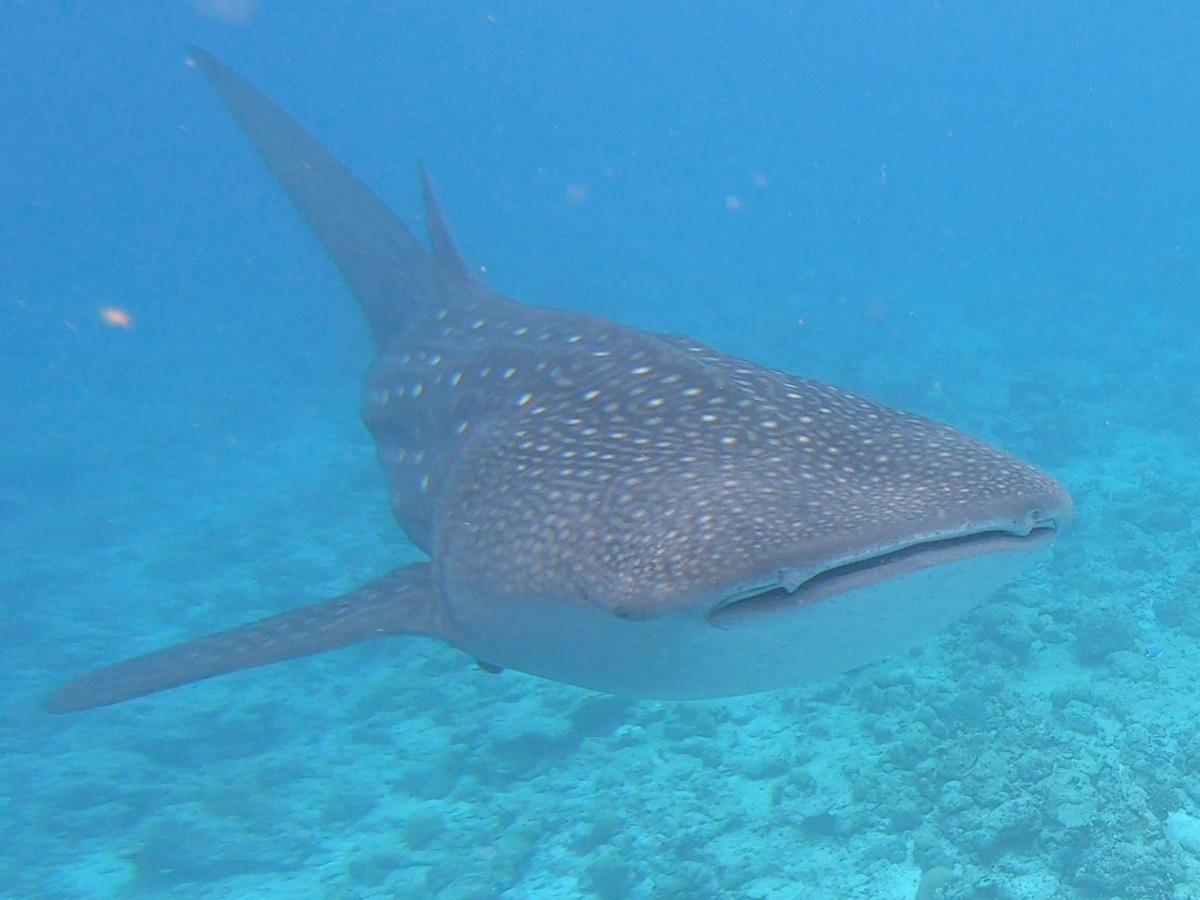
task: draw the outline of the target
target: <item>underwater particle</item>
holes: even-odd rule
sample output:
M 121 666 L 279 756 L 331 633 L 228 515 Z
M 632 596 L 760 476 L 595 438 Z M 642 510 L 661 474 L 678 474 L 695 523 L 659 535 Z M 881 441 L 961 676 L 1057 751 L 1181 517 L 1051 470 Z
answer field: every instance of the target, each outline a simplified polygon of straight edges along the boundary
M 246 24 L 254 18 L 258 8 L 258 0 L 196 0 L 195 5 L 196 10 L 202 15 L 228 23 L 238 25 Z
M 737 195 L 730 194 L 725 197 L 725 205 L 728 210 L 733 211 L 738 211 L 742 209 L 742 201 Z
M 585 202 L 588 198 L 588 187 L 580 183 L 571 183 L 566 186 L 565 191 L 566 201 L 572 205 L 579 205 Z
M 101 310 L 100 315 L 103 322 L 110 327 L 126 329 L 130 328 L 132 324 L 132 317 L 126 310 L 116 307 L 106 307 Z

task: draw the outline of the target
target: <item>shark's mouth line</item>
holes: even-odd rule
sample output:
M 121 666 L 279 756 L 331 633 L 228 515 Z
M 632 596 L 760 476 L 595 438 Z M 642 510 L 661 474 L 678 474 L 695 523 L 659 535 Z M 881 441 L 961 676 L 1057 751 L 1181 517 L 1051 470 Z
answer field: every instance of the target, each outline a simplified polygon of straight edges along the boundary
M 924 541 L 829 568 L 813 575 L 793 590 L 777 585 L 727 603 L 708 614 L 710 623 L 717 626 L 733 625 L 739 620 L 789 612 L 843 593 L 914 573 L 924 569 L 975 557 L 1008 551 L 1031 550 L 1051 544 L 1057 535 L 1057 523 L 1052 520 L 1040 521 L 1027 535 L 1001 530 L 990 530 L 946 538 Z

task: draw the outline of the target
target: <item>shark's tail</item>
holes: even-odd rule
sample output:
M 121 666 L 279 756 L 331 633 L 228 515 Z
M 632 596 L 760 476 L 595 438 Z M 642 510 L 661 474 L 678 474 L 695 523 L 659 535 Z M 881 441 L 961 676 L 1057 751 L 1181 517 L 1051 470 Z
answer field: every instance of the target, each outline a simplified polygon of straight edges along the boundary
M 381 348 L 434 300 L 441 278 L 465 273 L 422 169 L 430 233 L 435 253 L 432 259 L 415 236 L 387 205 L 308 132 L 248 81 L 205 51 L 191 47 L 190 59 L 209 79 L 250 140 L 333 259 L 357 299 L 368 322 L 377 348 Z
M 63 685 L 46 700 L 46 708 L 53 713 L 65 713 L 108 705 L 227 673 L 313 654 L 385 636 L 401 634 L 438 635 L 439 617 L 427 562 L 400 568 L 333 600 L 304 607 L 230 630 L 203 637 L 90 672 Z

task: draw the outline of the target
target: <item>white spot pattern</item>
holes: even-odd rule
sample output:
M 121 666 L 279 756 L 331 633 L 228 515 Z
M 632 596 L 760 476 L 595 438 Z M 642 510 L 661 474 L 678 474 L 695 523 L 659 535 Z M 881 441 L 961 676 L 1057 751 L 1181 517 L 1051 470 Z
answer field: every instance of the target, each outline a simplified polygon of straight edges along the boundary
M 571 595 L 631 615 L 652 615 L 705 586 L 725 584 L 749 566 L 802 565 L 805 558 L 940 521 L 951 525 L 1019 506 L 1022 499 L 1056 494 L 1057 485 L 1039 470 L 945 426 L 889 408 L 835 387 L 754 366 L 687 339 L 652 336 L 584 316 L 534 309 L 489 297 L 487 301 L 438 310 L 397 338 L 372 368 L 363 409 L 389 477 L 397 516 L 414 541 L 427 549 L 454 547 L 454 580 L 464 585 L 514 585 L 531 595 Z

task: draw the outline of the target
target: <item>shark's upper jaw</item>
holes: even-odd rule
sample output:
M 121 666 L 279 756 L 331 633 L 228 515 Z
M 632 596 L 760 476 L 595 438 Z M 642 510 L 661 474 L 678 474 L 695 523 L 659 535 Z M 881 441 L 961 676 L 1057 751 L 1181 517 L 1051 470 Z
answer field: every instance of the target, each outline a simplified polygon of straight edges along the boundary
M 947 534 L 941 533 L 876 547 L 816 570 L 780 572 L 771 580 L 760 582 L 758 587 L 740 589 L 718 598 L 708 616 L 709 622 L 718 627 L 729 627 L 756 617 L 788 614 L 838 595 L 906 576 L 927 568 L 999 553 L 1027 551 L 1047 547 L 1055 541 L 1059 531 L 1074 515 L 1069 495 L 1061 491 L 1043 508 L 1032 509 L 1023 523 L 1000 522 Z

